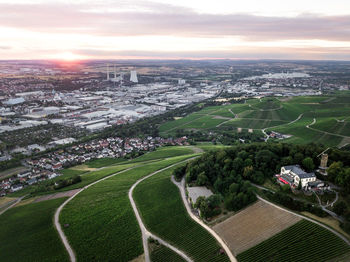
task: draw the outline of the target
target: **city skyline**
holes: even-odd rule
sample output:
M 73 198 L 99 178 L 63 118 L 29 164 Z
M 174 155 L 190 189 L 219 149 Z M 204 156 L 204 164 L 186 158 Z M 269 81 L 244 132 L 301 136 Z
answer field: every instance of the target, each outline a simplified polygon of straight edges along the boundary
M 249 0 L 243 3 L 223 0 L 214 2 L 204 1 L 136 1 L 74 1 L 74 4 L 64 0 L 48 1 L 37 0 L 27 1 L 15 0 L 17 1 L 0 0 L 0 34 L 0 59 L 57 59 L 68 60 L 91 59 L 291 59 L 330 60 L 350 60 L 350 3 L 342 0 L 330 1 L 319 1 L 316 6 L 314 1 L 294 1 L 293 6 L 274 0 L 263 1 Z

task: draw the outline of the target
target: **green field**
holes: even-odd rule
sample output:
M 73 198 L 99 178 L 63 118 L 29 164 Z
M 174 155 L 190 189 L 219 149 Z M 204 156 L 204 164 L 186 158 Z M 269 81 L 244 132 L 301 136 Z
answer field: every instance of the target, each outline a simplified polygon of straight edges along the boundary
M 220 247 L 214 238 L 203 228 L 189 217 L 182 201 L 178 188 L 169 180 L 172 173 L 171 168 L 143 181 L 134 189 L 134 198 L 147 229 L 161 238 L 169 242 L 183 251 L 195 261 L 205 262 L 224 261 L 229 261 L 227 256 L 219 253 Z
M 162 245 L 157 246 L 159 247 L 154 247 L 153 250 L 150 251 L 150 258 L 152 262 L 162 262 L 166 261 L 173 262 L 185 262 L 185 260 L 180 256 L 176 253 L 170 249 Z
M 78 260 L 85 261 L 109 261 L 113 260 L 124 261 L 128 261 L 142 254 L 143 252 L 141 237 L 141 233 L 128 198 L 128 190 L 138 179 L 160 169 L 183 160 L 190 157 L 192 155 L 186 155 L 150 163 L 119 174 L 94 185 L 84 191 L 72 200 L 62 211 L 60 218 L 60 223 L 71 225 L 67 228 L 63 228 L 68 239 L 76 253 Z
M 311 222 L 303 220 L 252 248 L 239 254 L 236 258 L 241 262 L 247 262 L 286 261 L 315 262 L 330 261 L 334 258 L 342 255 L 350 251 L 350 247 L 341 239 L 329 231 Z
M 5 262 L 18 261 L 69 261 L 68 255 L 66 252 L 53 223 L 53 215 L 58 206 L 63 203 L 66 198 L 61 198 L 12 208 L 0 216 L 0 237 L 1 241 L 0 250 L 0 261 L 7 261 Z
M 239 103 L 227 105 L 206 107 L 179 120 L 170 121 L 161 125 L 159 129 L 162 135 L 175 135 L 177 129 L 188 131 L 203 131 L 220 133 L 224 128 L 233 132 L 237 132 L 237 128 L 261 130 L 267 128 L 271 131 L 292 135 L 292 137 L 285 142 L 298 143 L 319 143 L 329 146 L 341 146 L 350 142 L 350 92 L 346 91 L 324 96 L 313 96 L 293 97 L 289 99 L 280 99 L 269 97 L 258 99 L 250 99 L 244 103 Z M 306 125 L 311 123 L 315 117 L 317 123 L 311 127 L 317 130 L 306 129 Z M 322 131 L 330 133 L 330 134 L 321 133 Z

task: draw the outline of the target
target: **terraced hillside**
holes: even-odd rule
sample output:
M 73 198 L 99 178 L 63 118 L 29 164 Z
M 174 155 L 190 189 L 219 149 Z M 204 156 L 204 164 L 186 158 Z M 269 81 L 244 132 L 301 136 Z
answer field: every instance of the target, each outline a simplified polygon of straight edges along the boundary
M 207 107 L 180 119 L 164 123 L 158 128 L 163 136 L 176 135 L 177 130 L 181 131 L 194 132 L 198 131 L 205 132 L 213 132 L 219 135 L 223 132 L 227 132 L 236 133 L 242 130 L 252 129 L 255 133 L 262 135 L 261 131 L 274 131 L 293 136 L 285 141 L 295 143 L 320 143 L 329 146 L 334 146 L 341 147 L 350 143 L 350 92 L 344 91 L 332 95 L 322 96 L 313 96 L 295 97 L 288 99 L 280 99 L 273 97 L 268 97 L 261 99 L 251 99 L 239 104 L 236 103 L 227 105 Z

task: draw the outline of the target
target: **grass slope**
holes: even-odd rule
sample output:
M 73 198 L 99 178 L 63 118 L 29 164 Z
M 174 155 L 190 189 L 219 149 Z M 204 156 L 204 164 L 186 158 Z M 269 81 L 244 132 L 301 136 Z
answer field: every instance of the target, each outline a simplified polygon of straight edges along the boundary
M 135 216 L 128 198 L 128 190 L 138 179 L 151 173 L 157 170 L 178 162 L 191 156 L 181 156 L 144 165 L 122 173 L 98 183 L 84 191 L 72 200 L 63 210 L 60 217 L 61 224 L 69 224 L 69 228 L 64 228 L 65 233 L 77 255 L 77 259 L 81 261 L 129 261 L 143 253 L 141 238 L 141 233 Z
M 336 257 L 344 254 L 350 251 L 350 249 L 348 245 L 334 234 L 323 228 L 315 224 L 305 220 L 303 220 L 269 239 L 246 251 L 241 253 L 237 257 L 240 262 L 251 261 L 259 262 L 274 261 L 312 262 L 316 261 L 320 262 L 329 260 Z
M 214 238 L 204 229 L 190 218 L 184 206 L 178 188 L 169 180 L 173 170 L 169 169 L 158 174 L 142 182 L 135 188 L 134 195 L 135 200 L 144 222 L 147 228 L 153 233 L 176 246 L 196 261 L 204 262 L 225 261 L 229 261 L 227 256 L 219 253 L 220 247 Z
M 4 261 L 8 262 L 15 261 L 69 261 L 68 256 L 60 240 L 57 232 L 54 227 L 53 220 L 54 213 L 60 204 L 64 202 L 65 198 L 62 198 L 16 207 L 9 210 L 0 216 L 0 243 L 0 261 Z

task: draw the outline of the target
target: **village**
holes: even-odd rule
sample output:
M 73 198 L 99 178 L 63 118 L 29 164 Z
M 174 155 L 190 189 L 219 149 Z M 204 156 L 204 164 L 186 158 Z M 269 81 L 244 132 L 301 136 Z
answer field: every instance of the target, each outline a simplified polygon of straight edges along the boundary
M 54 151 L 38 158 L 31 158 L 23 160 L 22 164 L 28 169 L 8 178 L 3 179 L 0 183 L 0 196 L 4 196 L 10 193 L 21 190 L 26 187 L 61 175 L 60 170 L 73 166 L 84 163 L 91 160 L 105 158 L 124 158 L 131 157 L 133 153 L 141 153 L 148 151 L 152 151 L 161 146 L 188 145 L 187 138 L 185 137 L 174 139 L 170 138 L 166 139 L 158 137 L 154 138 L 150 136 L 144 139 L 138 138 L 128 138 L 122 139 L 118 137 L 113 137 L 105 139 L 94 140 Z

